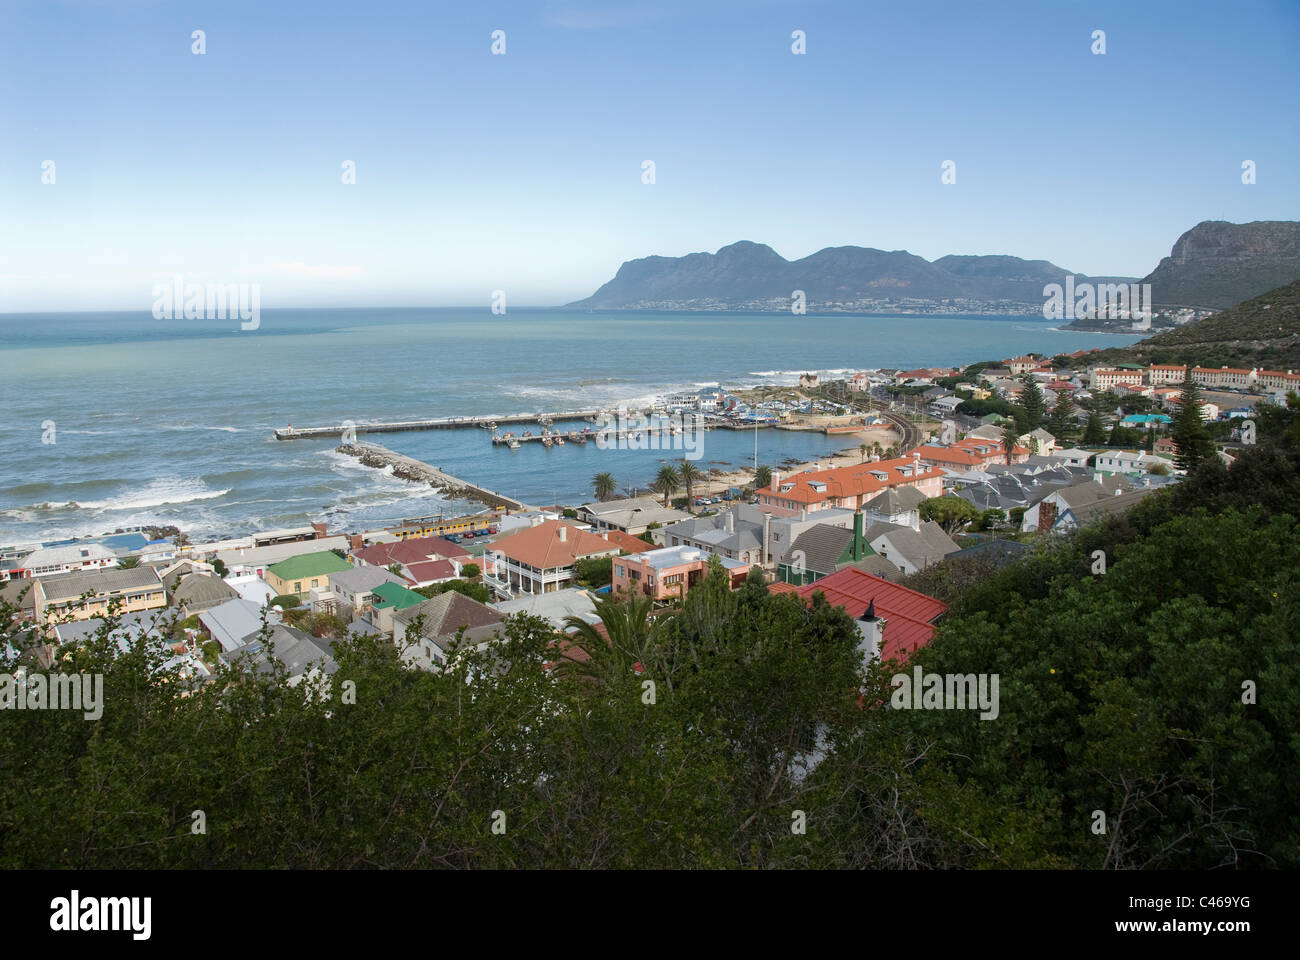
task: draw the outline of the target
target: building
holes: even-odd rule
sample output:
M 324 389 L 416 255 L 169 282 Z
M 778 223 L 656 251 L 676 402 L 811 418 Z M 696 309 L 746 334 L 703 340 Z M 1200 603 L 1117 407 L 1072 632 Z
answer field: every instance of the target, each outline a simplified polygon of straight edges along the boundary
M 192 573 L 179 581 L 171 594 L 171 603 L 180 608 L 182 616 L 186 618 L 239 596 L 238 592 L 214 574 Z
M 399 584 L 388 582 L 373 587 L 368 620 L 383 633 L 391 633 L 394 629 L 394 617 L 397 612 L 424 604 L 427 598 Z
M 523 594 L 515 599 L 491 602 L 487 606 L 505 616 L 521 614 L 543 618 L 558 631 L 568 629 L 567 618 L 571 616 L 592 624 L 600 622 L 591 593 L 586 589 L 573 588 L 540 594 Z
M 1156 386 L 1182 383 L 1186 377 L 1187 369 L 1186 365 L 1160 364 L 1152 364 L 1147 371 L 1147 382 L 1151 385 Z
M 771 519 L 770 515 L 750 504 L 741 504 L 709 517 L 694 517 L 664 528 L 663 535 L 665 545 L 669 547 L 689 547 L 718 555 L 721 559 L 735 561 L 747 567 L 751 565 L 763 565 L 767 559 L 766 547 Z
M 263 607 L 253 601 L 238 597 L 198 613 L 199 622 L 212 638 L 218 642 L 224 651 L 231 652 L 243 646 L 262 630 L 264 615 L 267 625 L 279 624 L 283 616 L 277 607 Z
M 974 468 L 983 468 L 994 464 L 1007 462 L 1006 449 L 1003 440 L 968 438 L 950 445 L 924 445 L 916 448 L 912 453 L 919 456 L 922 462 L 932 467 L 964 472 Z M 1012 449 L 1012 463 L 1023 463 L 1030 455 L 1030 449 L 1019 445 Z M 939 492 L 928 496 L 940 496 Z
M 1119 450 L 1121 451 L 1102 451 L 1097 454 L 1094 463 L 1095 469 L 1103 473 L 1114 474 L 1124 474 L 1145 473 L 1148 468 L 1157 464 L 1168 465 L 1168 461 L 1163 458 L 1140 450 L 1132 451 Z
M 853 514 L 853 526 L 848 529 L 836 526 L 816 524 L 803 531 L 794 541 L 789 550 L 778 559 L 777 580 L 799 586 L 812 582 L 837 572 L 845 567 L 858 564 L 870 558 L 878 561 L 873 572 L 892 579 L 902 574 L 893 563 L 877 556 L 866 537 L 866 516 L 863 511 Z
M 1065 532 L 1082 527 L 1103 516 L 1123 511 L 1135 505 L 1155 491 L 1157 487 L 1144 487 L 1134 491 L 1094 500 L 1090 502 L 1068 507 L 1061 512 L 1052 525 L 1051 532 L 1056 533 Z
M 86 620 L 106 617 L 112 609 L 123 614 L 161 609 L 167 606 L 165 588 L 156 570 L 148 566 L 122 570 L 114 569 L 43 576 L 33 583 L 34 607 L 39 622 L 48 627 L 60 619 Z
M 1054 490 L 1039 499 L 1025 511 L 1021 523 L 1021 532 L 1046 532 L 1052 530 L 1059 516 L 1067 512 L 1076 511 L 1082 506 L 1128 492 L 1130 485 L 1124 476 L 1105 476 L 1097 475 L 1090 479 Z
M 407 665 L 422 669 L 438 669 L 445 664 L 456 647 L 456 635 L 464 629 L 466 641 L 480 648 L 493 640 L 498 633 L 503 614 L 459 592 L 447 591 L 418 605 L 404 608 L 393 613 L 393 638 Z
M 864 571 L 850 567 L 815 582 L 798 587 L 779 582 L 768 585 L 772 593 L 792 593 L 806 603 L 817 593 L 822 593 L 830 605 L 843 608 L 859 625 L 864 659 L 902 664 L 910 660 L 917 650 L 929 644 L 936 630 L 936 623 L 948 609 L 943 602 Z
M 266 580 L 266 572 L 272 565 L 304 553 L 303 541 L 289 542 L 258 547 L 252 546 L 242 546 L 215 550 L 215 556 L 227 567 L 227 575 L 231 577 L 250 575 Z M 348 537 L 336 536 L 310 540 L 310 551 L 348 550 L 350 545 Z
M 1090 371 L 1089 382 L 1089 388 L 1094 391 L 1108 391 L 1121 384 L 1139 386 L 1143 385 L 1144 372 L 1140 369 L 1095 368 Z
M 313 610 L 342 616 L 350 620 L 356 617 L 366 617 L 370 611 L 376 588 L 383 584 L 406 586 L 402 579 L 383 567 L 368 565 L 359 565 L 328 574 L 328 584 L 310 590 L 309 603 Z
M 581 559 L 618 555 L 620 547 L 601 537 L 563 521 L 546 521 L 496 541 L 484 553 L 484 583 L 510 598 L 519 593 L 543 593 L 561 589 L 573 581 L 574 565 Z
M 613 593 L 640 593 L 659 603 L 679 602 L 693 586 L 707 574 L 710 553 L 694 546 L 682 545 L 662 548 L 634 555 L 616 558 L 613 563 Z M 733 589 L 743 582 L 751 567 L 745 562 L 719 557 L 721 563 L 730 576 Z
M 1193 381 L 1202 387 L 1232 389 L 1248 389 L 1254 387 L 1256 379 L 1255 371 L 1242 368 L 1230 368 L 1225 366 L 1216 368 L 1193 367 L 1191 372 Z
M 661 505 L 660 501 L 652 497 L 637 497 L 585 504 L 577 510 L 579 518 L 590 526 L 593 532 L 600 533 L 610 529 L 636 536 L 643 534 L 652 522 L 662 527 L 691 517 L 690 513 Z
M 462 547 L 439 536 L 426 536 L 376 543 L 363 547 L 357 547 L 348 552 L 354 564 L 386 568 L 395 564 L 401 567 L 409 567 L 419 564 L 443 560 L 450 561 L 455 572 L 453 576 L 459 575 L 460 566 L 471 559 L 471 554 Z
M 77 572 L 101 570 L 118 566 L 118 558 L 109 548 L 97 543 L 75 543 L 66 545 L 40 548 L 36 550 L 23 559 L 21 568 L 15 575 L 30 577 L 54 576 Z
M 890 524 L 875 524 L 866 530 L 865 536 L 875 554 L 889 561 L 907 576 L 940 562 L 944 557 L 957 552 L 960 548 L 943 530 L 939 524 L 933 521 L 925 521 L 917 531 L 907 527 Z
M 755 491 L 760 504 L 796 513 L 809 512 L 834 508 L 857 510 L 881 492 L 892 487 L 913 486 L 928 498 L 942 495 L 942 475 L 938 469 L 910 457 L 817 471 L 810 471 L 783 477 L 774 472 L 771 486 Z
M 332 551 L 302 554 L 283 560 L 266 569 L 265 580 L 280 595 L 297 595 L 301 599 L 305 599 L 312 589 L 327 586 L 330 574 L 349 569 L 351 565 Z
M 234 650 L 222 652 L 221 658 L 228 663 L 258 673 L 270 673 L 274 668 L 272 659 L 284 665 L 287 671 L 287 683 L 294 687 L 304 680 L 333 675 L 339 668 L 332 655 L 334 640 L 314 637 L 299 629 L 281 623 L 270 628 L 267 638 L 257 636 Z

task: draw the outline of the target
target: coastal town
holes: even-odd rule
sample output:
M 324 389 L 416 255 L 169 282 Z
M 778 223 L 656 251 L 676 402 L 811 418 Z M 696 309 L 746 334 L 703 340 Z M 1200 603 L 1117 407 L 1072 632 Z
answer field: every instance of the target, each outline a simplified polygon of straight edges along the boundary
M 483 651 L 499 638 L 506 617 L 523 612 L 549 621 L 563 650 L 578 621 L 599 625 L 599 598 L 639 596 L 670 612 L 712 571 L 723 571 L 734 589 L 758 571 L 772 593 L 822 594 L 856 619 L 875 614 L 865 657 L 903 661 L 928 642 L 946 606 L 908 586 L 927 570 L 976 558 L 991 570 L 1053 537 L 1119 513 L 1187 474 L 1190 441 L 1178 431 L 1186 393 L 1191 390 L 1200 452 L 1229 464 L 1252 441 L 1256 411 L 1300 390 L 1300 373 L 1262 369 L 1099 365 L 1084 351 L 1064 356 L 1023 355 L 961 368 L 873 369 L 824 377 L 808 372 L 792 386 L 730 392 L 719 389 L 669 395 L 640 413 L 648 424 L 658 414 L 708 430 L 813 430 L 846 444 L 826 460 L 698 471 L 687 457 L 668 462 L 646 488 L 618 497 L 607 474 L 594 476 L 592 496 L 579 503 L 527 504 L 478 488 L 405 457 L 400 465 L 407 480 L 476 497 L 485 509 L 465 514 L 401 519 L 372 530 L 330 530 L 325 522 L 194 543 L 180 530 L 136 529 L 95 537 L 10 545 L 0 549 L 0 578 L 9 615 L 32 631 L 34 664 L 46 668 L 111 618 L 124 649 L 143 641 L 165 652 L 168 668 L 196 683 L 235 666 L 264 668 L 270 654 L 287 666 L 290 682 L 334 673 L 333 646 L 342 639 L 368 637 L 396 644 L 412 669 L 439 670 L 466 644 Z M 601 442 L 590 422 L 566 432 L 553 417 L 539 416 L 536 434 L 481 418 L 495 440 L 518 432 L 557 442 Z M 391 451 L 345 437 L 345 448 L 373 466 L 392 465 Z M 645 426 L 619 435 L 673 449 L 678 427 L 654 437 Z

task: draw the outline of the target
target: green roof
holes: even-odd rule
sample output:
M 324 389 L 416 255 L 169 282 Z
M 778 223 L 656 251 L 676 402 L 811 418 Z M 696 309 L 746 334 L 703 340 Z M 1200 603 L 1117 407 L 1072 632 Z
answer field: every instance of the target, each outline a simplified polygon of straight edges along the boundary
M 389 607 L 400 610 L 423 603 L 427 598 L 399 584 L 385 581 L 370 592 L 381 601 L 371 603 L 374 609 L 385 609 Z
M 269 567 L 268 572 L 273 573 L 282 580 L 291 581 L 320 576 L 349 569 L 352 565 L 331 551 L 324 551 L 293 556 Z

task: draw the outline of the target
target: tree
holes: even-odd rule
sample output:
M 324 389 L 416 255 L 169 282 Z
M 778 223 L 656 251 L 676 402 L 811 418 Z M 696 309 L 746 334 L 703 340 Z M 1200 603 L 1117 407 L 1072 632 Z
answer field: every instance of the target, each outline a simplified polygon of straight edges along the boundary
M 222 560 L 218 556 L 212 560 L 212 565 L 218 577 L 224 578 L 229 575 L 229 570 Z
M 1010 465 L 1014 463 L 1014 450 L 1017 445 L 1021 432 L 1018 426 L 1013 423 L 1003 427 L 1000 439 L 1004 446 L 1005 450 L 1006 463 Z
M 1086 445 L 1100 445 L 1105 443 L 1106 436 L 1104 423 L 1098 412 L 1094 409 L 1089 412 L 1081 442 Z
M 1193 379 L 1189 369 L 1181 386 L 1177 410 L 1172 425 L 1171 436 L 1177 448 L 1175 460 L 1179 468 L 1190 472 L 1206 460 L 1214 456 L 1214 445 L 1202 415 L 1202 400 L 1199 387 Z
M 617 489 L 617 483 L 612 473 L 606 472 L 600 472 L 594 476 L 592 482 L 594 493 L 597 499 L 602 502 L 610 499 Z
M 665 464 L 659 471 L 654 481 L 651 485 L 652 489 L 663 496 L 663 503 L 666 508 L 669 504 L 669 498 L 680 488 L 681 480 L 678 470 L 671 464 Z
M 1046 402 L 1042 391 L 1037 382 L 1030 375 L 1026 375 L 1021 378 L 1024 385 L 1019 398 L 1019 408 L 1023 416 L 1017 420 L 1022 420 L 1025 428 L 1022 432 L 1031 432 L 1043 425 L 1046 412 Z
M 655 541 L 651 531 L 661 528 L 661 523 L 654 521 L 647 525 L 646 531 L 641 535 L 640 539 L 649 544 L 655 545 Z
M 1060 390 L 1045 424 L 1045 428 L 1059 441 L 1063 441 L 1075 431 L 1075 419 L 1073 411 L 1073 401 L 1067 390 Z
M 770 467 L 766 465 L 759 465 L 756 470 L 754 483 L 756 490 L 770 487 L 772 480 L 772 472 Z
M 611 583 L 612 575 L 613 557 L 607 557 L 580 558 L 574 565 L 574 577 L 579 583 L 593 588 L 604 586 Z
M 866 443 L 860 443 L 859 448 L 861 457 L 860 462 L 865 464 L 867 455 L 870 448 Z
M 979 516 L 978 511 L 969 501 L 956 496 L 949 495 L 926 500 L 918 507 L 921 519 L 938 522 L 947 533 L 952 534 Z
M 677 472 L 686 490 L 687 507 L 689 511 L 693 501 L 693 488 L 694 484 L 704 479 L 704 475 L 690 460 L 683 458 Z
M 467 563 L 462 566 L 461 573 L 462 577 L 469 580 L 473 580 L 479 577 L 481 573 L 481 569 L 476 563 Z
M 138 567 L 141 559 L 137 556 L 129 556 L 119 559 L 118 564 L 118 569 L 133 569 Z

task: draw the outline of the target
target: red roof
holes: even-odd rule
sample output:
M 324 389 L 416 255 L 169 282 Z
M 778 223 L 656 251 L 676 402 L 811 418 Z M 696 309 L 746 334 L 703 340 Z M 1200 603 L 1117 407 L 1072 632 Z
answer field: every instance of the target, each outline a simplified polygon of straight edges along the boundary
M 870 603 L 874 601 L 876 614 L 888 622 L 885 631 L 885 643 L 880 655 L 882 660 L 906 661 L 916 649 L 929 643 L 935 631 L 933 622 L 949 608 L 943 602 L 850 566 L 829 576 L 797 588 L 785 583 L 773 583 L 767 588 L 773 593 L 794 592 L 806 600 L 818 592 L 823 593 L 831 605 L 844 608 L 855 620 L 861 617 Z
M 915 471 L 916 463 L 911 456 L 892 460 L 877 461 L 819 471 L 811 471 L 784 476 L 774 474 L 775 490 L 770 486 L 756 490 L 759 498 L 776 498 L 803 503 L 818 503 L 828 500 L 875 493 L 890 487 L 910 485 L 934 475 L 927 468 L 919 476 Z M 825 487 L 819 490 L 814 484 Z M 906 467 L 908 474 L 902 472 Z
M 412 582 L 421 585 L 456 577 L 455 568 L 449 560 L 438 560 L 434 561 L 422 561 L 405 565 Z
M 631 535 L 623 531 L 617 530 L 608 530 L 599 534 L 606 540 L 628 553 L 638 553 L 656 549 L 653 545 L 647 543 L 639 537 Z
M 406 565 L 427 561 L 434 555 L 445 558 L 455 558 L 470 557 L 469 552 L 455 544 L 440 537 L 431 536 L 409 539 L 388 543 L 377 543 L 359 550 L 353 551 L 353 555 L 361 561 L 377 566 L 386 567 L 394 563 Z
M 618 549 L 616 544 L 592 533 L 581 530 L 570 524 L 555 520 L 547 521 L 496 541 L 491 548 L 512 560 L 543 570 L 570 567 L 579 559 L 591 556 L 610 555 Z

